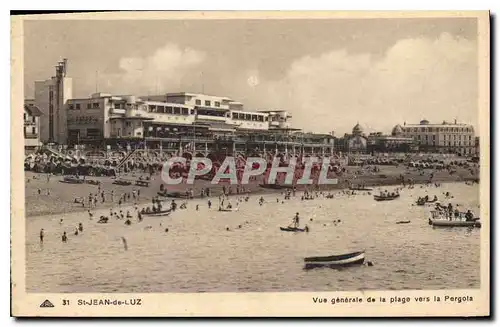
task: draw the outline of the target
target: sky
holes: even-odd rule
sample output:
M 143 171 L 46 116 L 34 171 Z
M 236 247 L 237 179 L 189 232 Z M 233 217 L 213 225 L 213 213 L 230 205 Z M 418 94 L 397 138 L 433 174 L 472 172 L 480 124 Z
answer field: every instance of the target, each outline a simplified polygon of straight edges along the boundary
M 471 123 L 478 129 L 478 64 L 477 21 L 473 18 L 426 18 L 386 19 L 356 19 L 194 20 L 52 20 L 24 21 L 24 68 L 25 98 L 33 97 L 34 81 L 47 79 L 54 74 L 55 64 L 63 58 L 69 59 L 68 76 L 73 78 L 73 98 L 84 98 L 97 91 L 121 95 L 125 94 L 146 95 L 173 92 L 191 92 L 225 96 L 244 103 L 246 110 L 286 109 L 292 114 L 292 125 L 307 131 L 334 133 L 338 136 L 349 133 L 358 121 L 366 132 L 389 132 L 395 124 L 416 123 L 423 119 L 438 123 L 444 120 Z

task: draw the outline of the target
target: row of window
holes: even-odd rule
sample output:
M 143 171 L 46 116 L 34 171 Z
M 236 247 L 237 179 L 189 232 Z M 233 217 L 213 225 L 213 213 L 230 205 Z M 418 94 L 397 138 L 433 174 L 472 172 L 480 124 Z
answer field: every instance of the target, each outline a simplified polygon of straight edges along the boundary
M 237 120 L 253 121 L 262 122 L 267 121 L 267 117 L 262 115 L 250 114 L 233 112 L 232 115 L 232 119 Z
M 87 127 L 86 132 L 87 137 L 91 138 L 94 137 L 100 137 L 102 134 L 100 129 L 94 128 L 88 128 Z M 69 130 L 68 131 L 68 135 L 70 139 L 76 139 L 82 136 L 80 130 L 77 130 L 71 129 Z
M 467 132 L 465 133 L 473 132 L 472 128 L 456 128 L 449 127 L 451 128 L 435 127 L 417 127 L 413 128 L 409 127 L 405 127 L 407 128 L 403 128 L 403 131 L 408 132 Z
M 99 103 L 97 102 L 90 103 L 90 102 L 86 104 L 86 108 L 89 109 L 99 109 L 100 107 Z M 69 110 L 80 110 L 81 108 L 81 104 L 79 103 L 70 103 L 69 106 Z
M 472 146 L 470 143 L 469 145 L 466 143 L 462 144 L 462 142 L 454 142 L 448 141 L 448 143 L 446 143 L 445 141 L 444 146 L 452 147 L 450 146 Z M 436 146 L 436 142 L 434 141 L 433 140 L 432 144 L 428 143 L 430 142 L 424 143 L 424 144 L 433 145 L 431 146 Z M 419 144 L 421 144 L 423 143 L 419 141 Z
M 168 114 L 185 115 L 194 114 L 194 110 L 192 109 L 181 107 L 173 107 L 165 106 L 153 105 L 149 105 L 148 107 L 148 111 L 154 113 L 164 113 Z
M 195 102 L 196 105 L 200 106 L 202 105 L 202 101 L 200 99 L 196 99 Z M 209 100 L 205 100 L 204 103 L 204 105 L 210 107 L 211 105 L 211 101 Z M 218 101 L 214 101 L 214 106 L 216 107 L 220 107 L 221 105 L 222 104 Z
M 443 139 L 446 140 L 448 136 L 448 140 L 449 139 L 453 138 L 453 140 L 461 140 L 466 141 L 467 139 L 470 141 L 472 141 L 472 136 L 470 135 L 455 135 L 457 134 L 451 135 L 445 135 L 447 134 L 443 135 Z M 436 139 L 436 135 L 434 134 L 432 135 L 417 135 L 417 138 L 418 140 L 423 139 L 428 140 L 430 136 L 432 136 L 432 140 L 434 140 Z M 411 137 L 411 135 L 407 135 L 410 137 Z

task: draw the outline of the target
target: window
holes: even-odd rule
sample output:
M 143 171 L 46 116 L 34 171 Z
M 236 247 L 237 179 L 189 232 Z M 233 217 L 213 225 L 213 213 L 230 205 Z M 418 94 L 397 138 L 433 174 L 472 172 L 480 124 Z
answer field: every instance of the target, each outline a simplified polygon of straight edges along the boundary
M 197 99 L 198 100 L 195 100 L 196 105 L 201 105 L 201 100 Z
M 211 106 L 211 101 L 207 100 L 205 100 L 205 106 Z
M 119 103 L 115 103 L 114 106 L 115 109 L 121 109 L 121 105 Z M 152 107 L 154 107 L 153 105 Z
M 99 103 L 95 102 L 97 103 L 93 103 L 92 107 L 95 108 L 93 109 L 99 108 Z
M 194 109 L 191 109 L 190 112 L 191 115 L 194 115 Z
M 177 115 L 180 114 L 180 108 L 176 107 L 173 108 L 173 113 Z
M 421 138 L 421 135 L 418 135 L 418 140 L 422 139 Z
M 82 109 L 81 108 L 80 104 L 78 103 L 75 104 L 75 109 L 78 110 Z
M 24 117 L 23 115 L 25 122 L 27 120 L 27 116 L 25 112 L 24 115 Z
M 91 103 L 87 103 L 87 109 L 91 109 Z
M 32 116 L 32 122 L 35 123 L 36 121 L 36 116 Z
M 95 138 L 100 136 L 100 130 L 98 129 L 92 128 L 88 128 L 87 131 L 87 137 L 91 138 Z
M 437 135 L 432 135 L 433 142 L 434 140 L 435 142 L 436 136 Z
M 214 102 L 215 107 L 220 107 L 220 102 L 216 101 L 215 100 L 215 104 Z
M 36 128 L 34 127 L 32 127 L 32 134 L 35 134 L 36 132 Z
M 188 108 L 182 108 L 182 115 L 188 115 L 189 113 L 189 112 Z
M 127 121 L 126 123 L 126 127 L 130 127 L 131 125 L 131 123 Z
M 73 104 L 69 104 L 69 110 L 73 110 L 74 109 L 74 105 Z

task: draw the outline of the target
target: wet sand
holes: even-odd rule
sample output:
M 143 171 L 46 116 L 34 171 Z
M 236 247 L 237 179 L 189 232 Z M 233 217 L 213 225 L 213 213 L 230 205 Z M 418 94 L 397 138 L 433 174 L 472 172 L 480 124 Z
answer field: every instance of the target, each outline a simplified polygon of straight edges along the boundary
M 51 176 L 48 182 L 46 174 L 41 174 L 30 172 L 25 172 L 25 205 L 27 217 L 68 213 L 88 210 L 87 201 L 89 193 L 96 194 L 99 186 L 88 184 L 73 184 L 61 183 L 63 176 Z M 348 173 L 339 178 L 339 184 L 320 186 L 320 190 L 348 188 L 348 180 L 355 184 L 363 184 L 368 187 L 374 187 L 388 185 L 399 185 L 401 173 L 406 179 L 412 179 L 415 183 L 419 184 L 428 182 L 430 174 L 434 173 L 433 182 L 454 182 L 478 179 L 478 168 L 474 169 L 475 173 L 471 174 L 468 169 L 456 168 L 456 172 L 452 176 L 446 171 L 425 170 L 423 177 L 420 171 L 402 166 L 377 166 L 380 170 L 379 172 L 359 175 L 361 167 L 347 167 Z M 157 195 L 161 184 L 165 184 L 161 179 L 161 175 L 155 174 L 148 188 L 133 185 L 125 186 L 112 184 L 115 179 L 110 177 L 85 177 L 88 179 L 99 180 L 101 184 L 101 191 L 105 192 L 105 202 L 101 203 L 101 196 L 97 197 L 98 201 L 97 208 L 92 209 L 117 208 L 119 199 L 122 194 L 140 190 L 140 196 L 135 201 L 131 198 L 121 206 L 130 206 L 137 202 L 138 206 L 151 203 L 152 197 Z M 167 187 L 168 192 L 184 192 L 189 189 L 193 189 L 195 197 L 199 197 L 202 188 L 211 187 L 211 198 L 217 198 L 222 192 L 223 185 L 230 186 L 229 184 L 212 185 L 209 181 L 197 180 L 194 185 L 171 185 Z M 245 189 L 253 194 L 280 193 L 280 190 L 267 189 L 259 187 L 260 179 L 245 186 Z M 135 173 L 119 176 L 133 181 L 147 174 Z M 85 198 L 85 208 L 80 204 L 73 203 L 75 198 Z M 297 190 L 302 190 L 312 186 L 300 185 Z M 233 195 L 236 195 L 236 185 L 232 185 Z M 114 194 L 114 201 L 111 201 L 111 190 Z M 38 190 L 42 191 L 40 196 Z

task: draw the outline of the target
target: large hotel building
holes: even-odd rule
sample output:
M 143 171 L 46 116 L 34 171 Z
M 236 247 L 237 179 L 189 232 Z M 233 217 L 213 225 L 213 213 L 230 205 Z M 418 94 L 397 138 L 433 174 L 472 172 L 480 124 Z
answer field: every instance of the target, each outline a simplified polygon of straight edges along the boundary
M 55 76 L 48 80 L 35 82 L 35 99 L 26 101 L 30 105 L 25 107 L 25 135 L 38 138 L 36 142 L 106 149 L 158 149 L 162 151 L 188 151 L 203 155 L 213 152 L 232 154 L 242 152 L 249 153 L 276 152 L 293 154 L 301 152 L 306 154 L 327 155 L 337 152 L 401 152 L 416 151 L 442 153 L 459 153 L 463 155 L 474 155 L 477 150 L 474 128 L 470 124 L 450 123 L 432 124 L 424 119 L 418 124 L 395 125 L 390 136 L 375 132 L 366 137 L 359 123 L 354 127 L 352 135 L 347 134 L 336 140 L 332 134 L 305 133 L 291 126 L 291 115 L 285 110 L 249 110 L 241 103 L 226 97 L 194 93 L 168 93 L 160 95 L 137 96 L 96 93 L 87 98 L 72 98 L 72 79 L 66 76 L 68 63 L 66 59 L 57 64 Z M 36 128 L 31 127 L 36 120 Z
M 396 136 L 408 137 L 413 138 L 416 142 L 420 151 L 426 152 L 449 153 L 459 153 L 463 155 L 475 155 L 477 150 L 474 129 L 473 125 L 461 123 L 456 121 L 452 122 L 443 121 L 442 123 L 433 124 L 426 120 L 422 120 L 419 124 L 412 124 L 396 125 L 393 129 L 392 134 Z
M 167 151 L 189 150 L 204 155 L 214 151 L 230 154 L 237 152 L 286 152 L 291 154 L 301 152 L 320 155 L 328 155 L 334 152 L 334 137 L 330 134 L 305 133 L 298 129 L 291 127 L 291 116 L 286 110 L 246 110 L 242 104 L 227 97 L 190 93 L 168 93 L 161 95 L 137 96 L 96 93 L 88 98 L 72 98 L 71 80 L 66 77 L 67 61 L 65 60 L 56 67 L 56 76 L 49 80 L 35 83 L 35 103 L 42 113 L 40 138 L 43 143 L 65 144 L 69 146 L 82 145 L 99 148 L 136 148 L 159 149 Z

